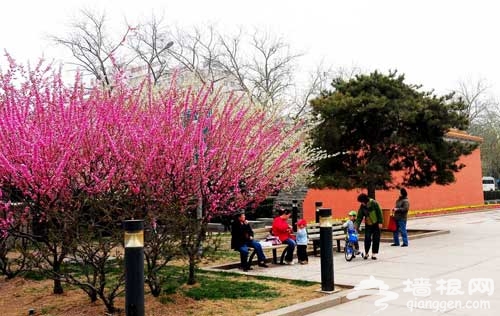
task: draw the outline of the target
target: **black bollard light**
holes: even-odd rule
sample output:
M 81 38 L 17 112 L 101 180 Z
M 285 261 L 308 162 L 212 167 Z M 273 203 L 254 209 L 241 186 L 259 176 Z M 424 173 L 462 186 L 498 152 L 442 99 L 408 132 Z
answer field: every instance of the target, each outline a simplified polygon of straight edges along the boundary
M 316 201 L 318 202 L 315 202 L 315 223 L 319 223 L 319 218 L 320 218 L 319 214 L 319 210 L 322 206 L 324 204 L 320 201 Z
M 297 200 L 292 200 L 292 223 L 293 231 L 296 232 L 297 232 L 297 228 L 298 214 L 298 209 Z
M 319 208 L 320 232 L 320 245 L 321 253 L 320 251 L 321 273 L 321 291 L 326 292 L 333 292 L 334 290 L 333 248 L 332 237 L 332 210 L 328 208 Z
M 126 316 L 144 316 L 144 231 L 144 224 L 143 220 L 126 220 L 124 223 L 125 236 L 124 234 L 125 258 L 125 310 Z

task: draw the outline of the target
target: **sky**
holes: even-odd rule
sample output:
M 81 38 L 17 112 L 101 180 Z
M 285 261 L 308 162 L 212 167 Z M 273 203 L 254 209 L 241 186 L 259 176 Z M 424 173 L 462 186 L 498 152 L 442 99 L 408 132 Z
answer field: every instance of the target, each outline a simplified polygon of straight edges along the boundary
M 378 70 L 385 73 L 395 69 L 406 75 L 407 83 L 421 84 L 425 90 L 433 90 L 438 94 L 447 93 L 458 88 L 459 82 L 476 82 L 481 79 L 489 86 L 491 95 L 500 100 L 500 20 L 498 6 L 493 0 L 269 0 L 238 1 L 234 0 L 69 0 L 10 0 L 2 2 L 0 9 L 0 50 L 6 50 L 19 62 L 33 61 L 42 56 L 51 59 L 69 61 L 69 55 L 61 48 L 57 48 L 47 39 L 49 35 L 63 35 L 68 29 L 68 25 L 78 14 L 78 10 L 84 8 L 104 10 L 116 27 L 123 26 L 126 20 L 131 25 L 154 14 L 159 14 L 174 25 L 186 26 L 216 24 L 219 28 L 230 29 L 241 26 L 266 30 L 283 37 L 294 50 L 304 54 L 300 61 L 300 70 L 305 72 L 321 62 L 334 68 L 359 68 L 367 72 Z M 5 65 L 5 58 L 0 57 L 0 65 Z

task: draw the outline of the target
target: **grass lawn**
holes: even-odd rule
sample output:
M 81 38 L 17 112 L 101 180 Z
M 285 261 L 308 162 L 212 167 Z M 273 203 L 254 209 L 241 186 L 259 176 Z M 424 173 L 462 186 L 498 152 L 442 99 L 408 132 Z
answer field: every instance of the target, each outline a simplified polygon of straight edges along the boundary
M 266 277 L 259 277 L 227 272 L 217 272 L 198 270 L 197 275 L 198 284 L 190 286 L 186 285 L 187 275 L 187 268 L 181 263 L 177 262 L 170 266 L 162 274 L 168 280 L 163 288 L 162 294 L 156 298 L 149 294 L 149 289 L 145 287 L 145 303 L 146 315 L 152 316 L 177 315 L 254 315 L 323 296 L 318 290 L 319 284 L 312 282 L 285 280 Z M 91 303 L 81 289 L 65 285 L 65 293 L 61 295 L 52 295 L 52 281 L 44 278 L 36 273 L 31 273 L 24 277 L 20 277 L 10 280 L 0 280 L 0 311 L 2 316 L 27 315 L 29 310 L 33 308 L 37 315 L 55 316 L 64 315 L 72 316 L 83 315 L 106 315 L 104 306 L 101 302 Z M 231 261 L 238 257 L 237 253 L 224 251 L 224 256 L 218 256 L 216 261 Z M 124 296 L 119 296 L 114 304 L 119 308 L 124 309 Z M 201 265 L 213 265 L 215 261 L 208 259 Z M 114 315 L 126 315 L 122 309 Z

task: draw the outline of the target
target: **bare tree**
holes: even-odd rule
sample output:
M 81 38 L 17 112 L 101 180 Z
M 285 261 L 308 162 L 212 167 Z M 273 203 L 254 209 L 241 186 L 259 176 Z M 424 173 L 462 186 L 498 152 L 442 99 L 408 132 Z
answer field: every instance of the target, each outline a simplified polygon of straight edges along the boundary
M 465 102 L 467 106 L 465 110 L 470 122 L 471 126 L 478 121 L 483 120 L 485 115 L 488 111 L 488 108 L 492 106 L 495 102 L 493 98 L 489 94 L 489 87 L 484 79 L 480 79 L 475 82 L 471 80 L 464 81 L 460 81 L 458 89 L 455 92 L 456 96 L 460 98 Z
M 107 33 L 107 22 L 105 14 L 97 14 L 87 10 L 82 10 L 80 19 L 71 25 L 71 33 L 62 37 L 52 36 L 53 41 L 70 49 L 78 65 L 91 74 L 105 86 L 112 86 L 112 77 L 115 71 L 127 70 L 140 77 L 151 76 L 154 85 L 169 80 L 170 73 L 177 71 L 181 80 L 187 81 L 191 84 L 195 81 L 214 89 L 222 89 L 229 92 L 237 91 L 246 94 L 251 102 L 271 113 L 287 113 L 294 119 L 307 113 L 308 100 L 319 93 L 332 78 L 330 69 L 323 70 L 318 67 L 311 75 L 309 81 L 302 86 L 297 85 L 297 65 L 301 54 L 293 52 L 290 45 L 281 37 L 269 33 L 256 30 L 251 34 L 241 28 L 232 35 L 218 31 L 214 25 L 209 25 L 202 28 L 194 27 L 190 29 L 169 27 L 163 18 L 158 18 L 153 14 L 151 18 L 135 27 L 127 25 L 120 40 L 113 40 Z
M 353 66 L 349 68 L 345 67 L 333 68 L 332 66 L 326 65 L 324 61 L 322 61 L 317 64 L 313 70 L 308 73 L 307 80 L 302 84 L 295 85 L 295 90 L 291 95 L 289 114 L 292 120 L 296 120 L 300 118 L 307 118 L 310 112 L 310 100 L 320 95 L 321 92 L 331 88 L 331 84 L 335 78 L 341 78 L 348 80 L 361 73 L 363 71 L 358 67 Z
M 497 102 L 492 104 L 486 109 L 481 121 L 477 121 L 470 127 L 470 133 L 477 135 L 483 138 L 483 142 L 481 144 L 481 158 L 483 174 L 484 175 L 492 176 L 496 178 L 500 178 L 500 104 Z
M 470 79 L 460 81 L 458 89 L 455 92 L 456 96 L 463 100 L 467 106 L 465 110 L 470 122 L 469 133 L 482 137 L 483 141 L 481 144 L 481 158 L 483 173 L 485 175 L 490 175 L 496 178 L 500 177 L 500 104 L 490 94 L 489 87 L 484 79 L 480 79 L 476 81 Z
M 185 72 L 189 72 L 193 74 L 195 78 L 203 84 L 213 85 L 227 77 L 220 69 L 218 60 L 219 58 L 220 45 L 217 39 L 216 32 L 213 26 L 208 26 L 202 30 L 200 28 L 194 27 L 190 33 L 186 31 L 178 28 L 173 35 L 174 47 L 168 52 L 178 63 L 178 67 Z
M 112 84 L 112 77 L 113 71 L 122 70 L 126 63 L 122 60 L 119 60 L 118 50 L 123 46 L 131 28 L 127 27 L 120 40 L 116 41 L 112 40 L 107 32 L 106 25 L 106 15 L 103 13 L 99 14 L 86 9 L 80 11 L 82 18 L 71 24 L 70 27 L 72 31 L 64 36 L 52 36 L 50 37 L 53 42 L 68 48 L 76 60 L 73 64 L 78 66 L 95 77 L 100 82 L 105 86 L 110 87 Z
M 227 75 L 226 82 L 229 82 L 233 90 L 244 92 L 253 103 L 272 113 L 276 113 L 291 105 L 291 96 L 295 89 L 295 79 L 297 62 L 301 55 L 293 53 L 290 46 L 283 38 L 275 36 L 267 32 L 255 31 L 251 36 L 241 28 L 233 35 L 219 33 L 219 41 L 223 51 L 219 54 L 218 65 L 222 72 Z
M 265 108 L 274 107 L 283 100 L 287 91 L 293 84 L 293 69 L 296 60 L 300 55 L 291 53 L 289 44 L 285 43 L 282 38 L 274 38 L 268 34 L 260 34 L 256 32 L 252 39 L 252 45 L 256 52 L 253 57 L 250 66 L 250 75 L 249 80 L 253 87 L 252 95 L 257 102 Z
M 341 78 L 347 81 L 351 79 L 356 78 L 354 77 L 363 73 L 367 73 L 370 71 L 362 69 L 358 66 L 354 65 L 349 66 L 351 67 L 341 66 L 337 67 L 334 71 L 334 77 L 337 78 Z
M 290 113 L 290 117 L 294 120 L 307 116 L 310 112 L 310 108 L 309 104 L 310 100 L 316 97 L 324 90 L 328 88 L 333 79 L 333 72 L 331 68 L 327 68 L 320 62 L 313 71 L 309 72 L 307 81 L 300 87 L 296 87 L 294 94 L 292 96 Z
M 244 35 L 244 31 L 241 27 L 236 35 L 230 36 L 219 34 L 219 39 L 222 51 L 220 57 L 217 61 L 221 71 L 231 77 L 234 82 L 234 90 L 241 91 L 247 94 L 252 101 L 251 88 L 247 85 L 248 69 L 248 63 L 242 53 L 242 40 Z
M 152 77 L 154 85 L 158 84 L 162 78 L 170 74 L 172 65 L 170 63 L 171 55 L 170 57 L 169 50 L 174 43 L 171 39 L 167 28 L 164 24 L 163 18 L 158 19 L 153 15 L 149 21 L 138 26 L 134 30 L 130 46 L 137 56 L 145 65 L 148 74 Z
M 203 31 L 195 27 L 190 33 L 178 28 L 171 38 L 174 42 L 173 48 L 167 51 L 178 63 L 178 67 L 184 71 L 191 72 L 200 83 L 214 86 L 223 85 L 226 90 L 244 92 L 253 103 L 267 110 L 274 111 L 281 106 L 289 103 L 288 96 L 294 85 L 295 65 L 300 55 L 291 53 L 290 45 L 281 38 L 275 37 L 268 34 L 256 32 L 250 37 L 241 27 L 235 35 L 228 35 L 217 31 L 213 25 L 206 27 Z

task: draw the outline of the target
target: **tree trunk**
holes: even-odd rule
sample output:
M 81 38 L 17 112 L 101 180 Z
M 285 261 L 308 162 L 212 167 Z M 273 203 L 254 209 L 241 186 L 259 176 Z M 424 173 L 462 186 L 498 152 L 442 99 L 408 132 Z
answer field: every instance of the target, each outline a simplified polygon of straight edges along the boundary
M 53 294 L 63 294 L 64 292 L 62 285 L 62 284 L 61 280 L 57 279 L 54 279 L 53 292 Z
M 187 283 L 188 285 L 192 285 L 196 283 L 195 274 L 195 270 L 196 262 L 195 255 L 191 254 L 189 256 L 189 274 Z
M 161 293 L 161 286 L 160 282 L 156 277 L 156 273 L 150 271 L 152 270 L 148 269 L 149 273 L 145 281 L 148 285 L 152 295 L 155 297 L 158 297 Z
M 60 281 L 59 277 L 55 277 L 53 281 L 54 281 L 53 288 L 53 294 L 63 294 L 64 290 L 63 289 L 61 279 Z M 59 275 L 61 270 L 61 264 L 57 259 L 57 255 L 54 255 L 54 261 L 53 266 L 52 268 L 55 276 Z
M 370 198 L 375 199 L 375 186 L 370 184 L 371 185 L 368 185 L 367 189 L 367 193 Z
M 155 282 L 154 284 L 150 286 L 151 294 L 155 297 L 159 297 L 159 296 L 161 293 L 161 286 L 157 283 L 159 282 Z
M 91 289 L 88 294 L 89 297 L 91 302 L 93 303 L 97 301 L 98 299 L 97 291 L 95 289 Z
M 107 299 L 103 299 L 103 302 L 106 307 L 107 312 L 111 314 L 114 314 L 117 310 L 114 305 L 114 299 L 110 298 L 109 300 Z

